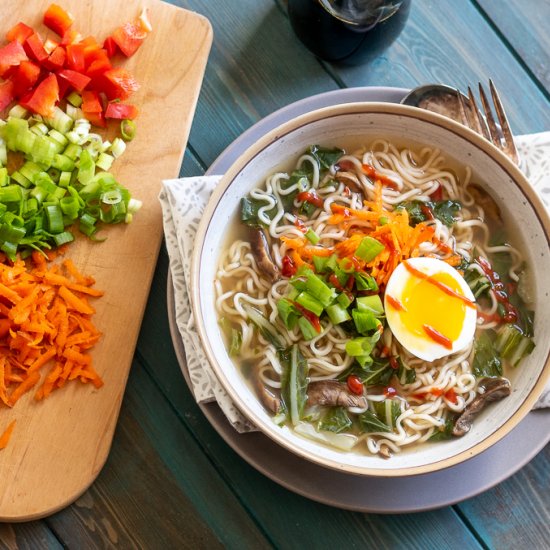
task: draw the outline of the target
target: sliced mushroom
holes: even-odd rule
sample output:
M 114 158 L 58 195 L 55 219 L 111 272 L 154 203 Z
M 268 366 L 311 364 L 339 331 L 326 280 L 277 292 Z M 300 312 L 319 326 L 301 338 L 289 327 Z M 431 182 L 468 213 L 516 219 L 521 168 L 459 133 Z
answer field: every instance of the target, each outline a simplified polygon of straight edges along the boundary
M 509 381 L 504 378 L 486 378 L 480 381 L 480 385 L 484 388 L 484 392 L 475 397 L 473 401 L 467 406 L 455 422 L 453 430 L 453 435 L 459 437 L 467 433 L 471 428 L 474 419 L 485 406 L 488 403 L 499 400 L 510 395 L 511 391 L 511 386 Z
M 381 444 L 379 448 L 378 453 L 382 458 L 386 459 L 390 459 L 392 455 L 391 452 L 390 448 L 386 445 L 385 444 Z
M 348 389 L 347 385 L 334 380 L 326 380 L 322 381 L 317 381 L 313 382 L 308 385 L 308 405 L 340 406 L 345 407 L 356 407 L 363 408 L 367 406 L 366 398 L 363 396 L 352 394 Z
M 475 203 L 482 208 L 488 218 L 494 222 L 502 223 L 501 211 L 497 204 L 487 191 L 477 184 L 472 184 L 467 187 L 468 191 L 474 199 Z
M 253 377 L 254 387 L 259 398 L 264 407 L 270 411 L 274 413 L 279 412 L 281 405 L 280 399 L 272 389 L 265 385 L 260 376 L 260 373 L 258 369 L 254 369 L 252 377 Z
M 252 253 L 260 270 L 274 282 L 280 278 L 279 270 L 271 258 L 269 251 L 268 243 L 263 230 L 254 227 L 250 232 L 250 240 Z

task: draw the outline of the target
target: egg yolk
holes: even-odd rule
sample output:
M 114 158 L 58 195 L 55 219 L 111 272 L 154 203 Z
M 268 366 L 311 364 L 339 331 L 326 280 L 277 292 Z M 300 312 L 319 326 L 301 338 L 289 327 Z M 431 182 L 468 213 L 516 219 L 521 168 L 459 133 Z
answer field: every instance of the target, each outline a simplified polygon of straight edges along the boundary
M 413 276 L 409 278 L 403 289 L 400 302 L 405 309 L 399 312 L 402 323 L 410 332 L 424 339 L 433 341 L 426 333 L 424 325 L 431 327 L 448 339 L 454 341 L 460 336 L 465 319 L 467 306 L 464 301 L 445 292 L 427 279 L 420 279 Z M 458 294 L 463 295 L 460 285 L 449 273 L 437 273 L 430 276 L 431 279 L 439 282 L 450 288 Z

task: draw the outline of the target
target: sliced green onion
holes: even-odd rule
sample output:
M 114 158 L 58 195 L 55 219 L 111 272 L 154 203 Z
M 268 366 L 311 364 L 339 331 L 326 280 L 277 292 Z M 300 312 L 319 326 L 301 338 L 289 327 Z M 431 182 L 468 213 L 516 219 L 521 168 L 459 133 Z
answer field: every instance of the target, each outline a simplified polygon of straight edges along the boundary
M 319 242 L 320 238 L 311 228 L 310 229 L 309 227 L 304 236 L 314 245 L 315 245 Z
M 126 141 L 130 141 L 134 139 L 136 132 L 136 127 L 135 123 L 131 120 L 123 120 L 120 125 L 122 138 Z
M 319 334 L 313 325 L 304 317 L 300 317 L 297 322 L 298 325 L 305 340 L 310 340 L 318 336 Z
M 16 104 L 18 105 L 15 105 L 9 110 L 8 115 L 10 117 L 18 118 L 22 119 L 26 118 L 29 113 L 28 112 L 25 108 L 20 105 Z
M 355 253 L 356 257 L 361 259 L 367 263 L 371 261 L 385 248 L 384 245 L 377 240 L 368 236 L 363 238 L 360 244 Z
M 98 158 L 96 162 L 96 166 L 102 170 L 106 171 L 110 169 L 114 161 L 114 157 L 111 155 L 104 153 L 100 153 Z
M 47 223 L 48 230 L 52 233 L 59 233 L 63 232 L 64 228 L 64 224 L 63 217 L 61 209 L 58 205 L 49 205 L 45 207 L 45 211 Z
M 95 164 L 93 161 L 89 151 L 85 149 L 81 152 L 79 164 L 77 178 L 79 182 L 85 185 L 91 181 L 95 173 Z
M 66 134 L 73 126 L 73 119 L 69 116 L 61 109 L 57 106 L 55 106 L 53 116 L 46 119 L 47 124 L 52 128 L 64 134 Z
M 62 233 L 56 234 L 52 237 L 55 243 L 58 247 L 73 241 L 75 239 L 74 238 L 73 234 L 67 231 L 63 231 Z
M 81 95 L 79 95 L 76 91 L 72 91 L 66 98 L 70 105 L 77 108 L 81 106 L 83 101 Z
M 18 171 L 14 171 L 11 175 L 11 179 L 16 182 L 20 185 L 25 188 L 28 188 L 32 186 L 32 182 L 29 180 Z
M 8 185 L 10 181 L 10 177 L 8 174 L 7 168 L 3 167 L 1 168 L 0 169 L 0 187 L 3 187 Z
M 357 309 L 361 311 L 369 311 L 373 313 L 376 317 L 380 317 L 384 316 L 384 308 L 381 299 L 379 295 L 371 295 L 369 296 L 364 296 L 356 298 Z
M 358 333 L 361 334 L 366 334 L 373 330 L 377 330 L 381 323 L 374 315 L 371 311 L 362 311 L 357 309 L 353 309 L 352 314 L 353 320 Z
M 297 297 L 295 301 L 300 305 L 315 314 L 316 316 L 320 316 L 324 309 L 323 304 L 308 292 L 306 291 L 300 293 Z
M 322 279 L 313 273 L 312 273 L 306 277 L 306 288 L 311 295 L 315 298 L 325 307 L 332 303 L 336 296 L 335 290 L 327 285 Z
M 110 150 L 114 158 L 117 158 L 123 154 L 126 148 L 126 144 L 123 140 L 119 138 L 115 138 L 112 143 Z
M 336 303 L 326 308 L 326 311 L 330 320 L 333 325 L 336 325 L 342 323 L 351 319 L 346 307 L 344 307 L 338 303 Z

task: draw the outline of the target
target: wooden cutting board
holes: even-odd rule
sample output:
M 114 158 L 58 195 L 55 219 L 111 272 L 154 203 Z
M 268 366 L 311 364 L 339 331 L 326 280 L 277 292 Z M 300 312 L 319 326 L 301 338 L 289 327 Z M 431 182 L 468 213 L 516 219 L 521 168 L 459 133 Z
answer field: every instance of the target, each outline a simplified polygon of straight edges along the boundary
M 129 144 L 125 154 L 114 163 L 112 171 L 120 182 L 131 190 L 133 196 L 143 201 L 143 206 L 130 225 L 107 227 L 103 233 L 108 240 L 97 244 L 80 237 L 69 246 L 66 256 L 71 258 L 83 272 L 95 276 L 96 287 L 105 291 L 105 295 L 92 303 L 97 311 L 93 320 L 104 335 L 93 351 L 93 364 L 106 384 L 97 391 L 91 385 L 72 382 L 41 402 L 34 402 L 32 393 L 25 396 L 12 409 L 0 408 L 0 433 L 13 418 L 17 422 L 8 447 L 0 452 L 0 521 L 19 521 L 35 519 L 53 513 L 74 501 L 91 485 L 107 459 L 162 238 L 162 219 L 158 196 L 162 179 L 178 176 L 212 40 L 212 31 L 208 20 L 197 14 L 154 0 L 55 0 L 58 4 L 72 13 L 75 19 L 74 28 L 101 41 L 119 25 L 139 15 L 142 7 L 147 7 L 153 30 L 137 53 L 130 59 L 117 58 L 114 63 L 131 71 L 142 86 L 132 99 L 139 109 L 136 138 Z M 43 13 L 51 2 L 38 0 L 3 0 L 0 6 L 0 44 L 5 44 L 4 33 L 20 20 L 41 30 L 43 37 L 53 34 L 41 25 Z

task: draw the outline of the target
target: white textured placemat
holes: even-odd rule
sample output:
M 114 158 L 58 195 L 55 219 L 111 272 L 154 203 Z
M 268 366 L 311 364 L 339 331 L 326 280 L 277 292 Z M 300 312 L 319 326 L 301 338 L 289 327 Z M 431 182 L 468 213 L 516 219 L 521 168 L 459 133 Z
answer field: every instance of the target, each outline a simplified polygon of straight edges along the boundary
M 184 345 L 188 369 L 196 402 L 206 402 L 216 400 L 224 413 L 235 428 L 240 432 L 249 431 L 253 428 L 239 412 L 218 381 L 207 360 L 195 328 L 187 287 L 190 283 L 191 260 L 196 232 L 201 216 L 210 196 L 221 176 L 198 176 L 164 181 L 159 198 L 162 206 L 164 229 L 174 291 L 176 323 Z M 550 132 L 516 137 L 516 142 L 522 162 L 522 168 L 530 182 L 540 195 L 545 205 L 550 209 Z M 534 408 L 550 407 L 550 388 L 548 386 Z

